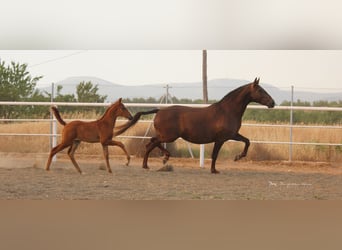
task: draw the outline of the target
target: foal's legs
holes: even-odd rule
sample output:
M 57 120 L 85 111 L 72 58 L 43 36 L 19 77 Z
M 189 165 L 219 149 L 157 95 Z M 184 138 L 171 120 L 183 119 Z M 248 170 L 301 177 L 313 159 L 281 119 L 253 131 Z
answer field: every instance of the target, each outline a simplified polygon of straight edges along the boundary
M 225 141 L 216 141 L 214 145 L 214 147 L 212 153 L 211 171 L 211 173 L 212 173 L 216 174 L 220 172 L 216 170 L 215 165 L 216 161 L 219 151 L 221 148 L 224 142 Z
M 109 158 L 108 145 L 106 145 L 102 144 L 104 156 L 105 158 L 107 169 L 109 173 L 112 173 L 112 171 L 109 164 Z
M 125 153 L 127 158 L 127 164 L 126 162 L 127 167 L 130 161 L 130 157 L 128 153 L 125 148 L 124 144 L 121 144 L 123 143 L 116 141 L 112 140 L 110 141 L 109 141 L 102 143 L 103 151 L 106 163 L 107 169 L 109 173 L 112 173 L 112 171 L 110 167 L 109 160 L 109 155 L 108 146 L 117 146 L 121 148 Z
M 62 143 L 58 145 L 51 149 L 50 153 L 46 166 L 46 170 L 49 171 L 50 169 L 51 162 L 54 155 L 61 151 L 65 148 L 71 145 L 69 144 L 64 144 Z
M 130 156 L 127 151 L 123 143 L 120 143 L 122 142 L 111 140 L 113 141 L 108 142 L 107 145 L 113 146 L 117 146 L 121 148 L 124 152 L 126 155 L 127 161 L 126 166 L 128 166 L 130 162 Z
M 250 147 L 250 143 L 249 139 L 239 134 L 238 134 L 233 138 L 232 139 L 237 141 L 241 141 L 245 143 L 245 146 L 243 152 L 236 156 L 234 160 L 237 161 L 241 159 L 241 158 L 246 156 L 248 151 L 249 145 Z
M 71 146 L 68 151 L 68 154 L 73 164 L 79 173 L 81 174 L 82 172 L 74 157 L 74 154 L 76 150 L 80 143 L 80 141 L 75 140 Z

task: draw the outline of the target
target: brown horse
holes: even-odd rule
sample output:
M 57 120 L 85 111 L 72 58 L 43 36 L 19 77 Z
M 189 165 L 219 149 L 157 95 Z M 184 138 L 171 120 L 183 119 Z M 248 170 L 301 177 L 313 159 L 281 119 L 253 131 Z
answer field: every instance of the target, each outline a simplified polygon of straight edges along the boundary
M 190 142 L 198 144 L 204 144 L 214 142 L 214 146 L 212 154 L 211 173 L 219 173 L 214 166 L 220 149 L 224 142 L 231 139 L 244 142 L 245 146 L 243 152 L 235 157 L 236 161 L 246 156 L 250 144 L 249 139 L 239 134 L 238 132 L 241 126 L 241 120 L 247 106 L 250 102 L 256 102 L 260 104 L 265 105 L 270 108 L 274 107 L 275 103 L 271 96 L 259 85 L 259 79 L 255 78 L 254 82 L 248 84 L 240 87 L 230 92 L 218 102 L 204 108 L 196 108 L 181 106 L 172 106 L 158 110 L 158 109 L 146 112 L 137 113 L 132 120 L 126 123 L 128 125 L 123 129 L 118 131 L 118 133 L 137 122 L 136 116 L 143 114 L 156 113 L 154 120 L 154 125 L 156 132 L 156 136 L 151 138 L 150 142 L 146 146 L 146 151 L 143 162 L 143 168 L 148 168 L 147 162 L 150 153 L 156 146 L 165 154 L 164 165 L 169 158 L 170 154 L 161 144 L 172 142 L 180 137 Z
M 68 154 L 73 164 L 80 174 L 82 172 L 74 158 L 74 154 L 81 141 L 83 141 L 90 143 L 95 143 L 99 142 L 102 144 L 104 156 L 105 158 L 108 172 L 112 173 L 109 162 L 108 146 L 118 146 L 124 151 L 127 157 L 127 166 L 129 163 L 130 157 L 122 143 L 117 141 L 112 140 L 113 134 L 113 129 L 118 115 L 132 120 L 132 116 L 122 102 L 120 97 L 120 99 L 107 108 L 104 114 L 100 119 L 90 122 L 78 121 L 78 120 L 67 123 L 62 119 L 59 112 L 56 107 L 51 107 L 52 110 L 56 118 L 64 127 L 62 133 L 62 139 L 61 143 L 52 149 L 50 153 L 46 167 L 46 170 L 49 170 L 52 159 L 55 154 L 67 147 L 69 147 Z

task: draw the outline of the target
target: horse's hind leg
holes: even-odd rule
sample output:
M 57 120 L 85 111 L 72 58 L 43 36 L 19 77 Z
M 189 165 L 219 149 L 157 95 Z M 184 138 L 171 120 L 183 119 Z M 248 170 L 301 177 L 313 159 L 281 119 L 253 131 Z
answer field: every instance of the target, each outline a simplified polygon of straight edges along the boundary
M 50 153 L 46 166 L 46 170 L 49 171 L 50 169 L 51 162 L 54 155 L 61 151 L 65 148 L 69 146 L 69 144 L 62 144 L 62 143 L 58 145 L 51 149 Z
M 107 144 L 112 146 L 116 146 L 120 147 L 123 150 L 126 155 L 127 161 L 126 166 L 128 166 L 130 162 L 130 156 L 127 151 L 123 143 L 120 143 L 122 142 L 111 140 L 113 141 L 111 141 Z
M 148 164 L 147 166 L 148 158 L 150 153 L 154 148 L 158 146 L 159 147 L 160 145 L 161 147 L 160 142 L 157 138 L 153 137 L 153 139 L 152 137 L 150 141 L 146 146 L 146 150 L 143 161 L 143 165 L 142 167 L 146 169 L 149 169 Z
M 69 157 L 71 160 L 73 164 L 79 173 L 81 174 L 82 172 L 74 157 L 74 154 L 76 150 L 80 143 L 80 141 L 74 141 L 70 148 L 69 147 L 68 153 Z
M 158 144 L 154 147 L 158 147 L 161 151 L 161 152 L 164 156 L 163 163 L 165 164 L 168 160 L 170 156 L 170 152 L 164 147 L 163 147 L 161 142 L 156 138 L 151 138 L 151 140 L 146 146 L 147 149 L 151 143 L 152 144 L 156 142 L 158 142 Z
M 233 138 L 232 139 L 237 141 L 241 141 L 245 143 L 245 146 L 243 152 L 236 156 L 234 160 L 237 161 L 246 156 L 248 151 L 249 145 L 250 147 L 250 143 L 249 139 L 239 134 L 238 134 Z
M 215 173 L 216 174 L 220 172 L 218 171 L 217 171 L 215 167 L 216 161 L 219 151 L 221 148 L 224 142 L 218 141 L 219 142 L 215 142 L 214 147 L 212 153 L 211 171 L 211 173 Z
M 160 142 L 157 146 L 162 152 L 164 155 L 163 164 L 166 164 L 167 160 L 168 161 L 170 156 L 170 152 L 165 148 L 161 145 L 161 144 Z

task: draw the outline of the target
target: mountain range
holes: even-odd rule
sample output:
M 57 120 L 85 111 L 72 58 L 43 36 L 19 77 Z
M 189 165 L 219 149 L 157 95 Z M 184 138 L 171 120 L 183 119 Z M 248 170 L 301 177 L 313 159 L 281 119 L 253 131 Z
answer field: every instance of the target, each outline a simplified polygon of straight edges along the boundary
M 90 81 L 99 88 L 98 93 L 101 95 L 107 95 L 107 101 L 112 102 L 121 97 L 124 98 L 147 98 L 152 97 L 157 99 L 166 94 L 166 85 L 168 84 L 169 88 L 168 90 L 170 95 L 180 99 L 185 98 L 194 100 L 203 98 L 202 89 L 202 82 L 193 82 L 156 84 L 146 84 L 133 86 L 131 85 L 123 85 L 110 82 L 96 77 L 84 76 L 78 76 L 76 77 L 70 77 L 56 83 L 56 85 L 60 85 L 63 86 L 61 94 L 71 94 L 76 92 L 76 86 L 83 81 L 87 82 Z M 208 81 L 208 95 L 210 100 L 219 100 L 228 93 L 239 86 L 249 83 L 252 80 L 230 79 L 214 79 Z M 294 86 L 294 101 L 298 100 L 311 102 L 320 100 L 327 101 L 335 101 L 342 100 L 342 92 L 327 93 L 323 93 L 303 91 L 297 91 Z M 261 86 L 273 97 L 277 104 L 291 100 L 291 87 L 280 89 L 271 84 L 260 82 Z M 44 91 L 51 92 L 51 87 L 39 88 Z

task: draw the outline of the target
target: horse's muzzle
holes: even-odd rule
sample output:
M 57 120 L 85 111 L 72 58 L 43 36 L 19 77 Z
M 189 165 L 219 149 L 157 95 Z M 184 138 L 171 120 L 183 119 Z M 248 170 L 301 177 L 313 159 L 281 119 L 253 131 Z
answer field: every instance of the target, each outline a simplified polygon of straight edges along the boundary
M 273 99 L 268 103 L 267 107 L 269 108 L 273 108 L 275 105 L 275 103 Z
M 131 115 L 127 118 L 130 120 L 134 119 L 133 118 L 133 116 Z

